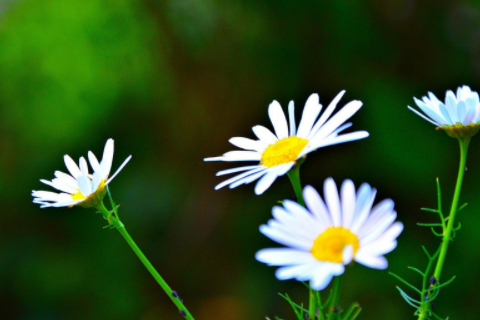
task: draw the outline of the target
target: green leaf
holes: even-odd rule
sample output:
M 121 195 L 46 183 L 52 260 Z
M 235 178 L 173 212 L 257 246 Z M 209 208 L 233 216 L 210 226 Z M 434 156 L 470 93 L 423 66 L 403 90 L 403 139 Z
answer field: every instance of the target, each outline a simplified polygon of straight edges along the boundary
M 425 274 L 423 272 L 416 268 L 412 267 L 408 266 L 410 267 L 406 267 L 409 269 L 415 271 L 421 275 L 423 277 Z
M 388 273 L 391 275 L 402 282 L 403 283 L 415 291 L 420 294 L 422 293 L 422 291 L 418 289 L 403 279 L 397 275 L 391 272 Z

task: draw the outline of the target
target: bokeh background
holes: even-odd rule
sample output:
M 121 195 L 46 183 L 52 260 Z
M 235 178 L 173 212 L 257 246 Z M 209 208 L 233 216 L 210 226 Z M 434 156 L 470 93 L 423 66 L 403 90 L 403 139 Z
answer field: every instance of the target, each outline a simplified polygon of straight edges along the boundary
M 321 189 L 325 178 L 332 177 L 339 183 L 349 177 L 358 185 L 366 181 L 378 189 L 378 199 L 394 198 L 399 220 L 406 224 L 397 249 L 389 255 L 390 270 L 419 285 L 420 279 L 406 266 L 426 267 L 421 244 L 433 251 L 439 240 L 416 222 L 434 222 L 436 217 L 418 208 L 436 206 L 435 178 L 441 178 L 446 209 L 451 201 L 458 165 L 458 143 L 407 109 L 414 99 L 431 91 L 443 99 L 445 91 L 466 84 L 480 91 L 480 5 L 478 1 L 358 0 L 321 1 L 263 0 L 230 1 L 210 0 L 80 0 L 1 0 L 0 5 L 0 227 L 0 319 L 141 319 L 181 319 L 176 310 L 115 230 L 102 229 L 107 223 L 94 211 L 80 208 L 42 209 L 32 203 L 31 190 L 49 190 L 39 179 L 52 179 L 54 170 L 65 170 L 62 157 L 66 153 L 77 159 L 91 150 L 100 156 L 107 138 L 115 138 L 114 169 L 131 153 L 134 158 L 110 186 L 116 201 L 121 204 L 121 218 L 134 239 L 173 288 L 177 290 L 196 319 L 262 319 L 266 316 L 295 319 L 290 307 L 277 293 L 288 293 L 299 303 L 308 299 L 302 283 L 275 280 L 274 269 L 254 261 L 255 251 L 275 244 L 260 234 L 257 228 L 271 217 L 271 207 L 279 200 L 294 196 L 287 177 L 279 178 L 263 196 L 255 196 L 252 185 L 214 191 L 214 185 L 224 180 L 214 174 L 233 165 L 226 163 L 205 163 L 202 158 L 220 155 L 235 148 L 227 143 L 230 136 L 254 137 L 250 127 L 259 124 L 271 127 L 267 113 L 268 104 L 275 98 L 285 107 L 290 99 L 296 101 L 298 122 L 305 101 L 311 93 L 319 93 L 324 106 L 342 89 L 348 90 L 340 105 L 357 98 L 365 105 L 353 118 L 353 130 L 369 130 L 370 138 L 318 150 L 302 165 L 302 182 Z M 443 277 L 459 276 L 449 288 L 442 291 L 435 309 L 441 316 L 456 319 L 479 319 L 480 254 L 478 228 L 480 221 L 480 146 L 478 137 L 472 141 L 461 200 L 470 204 L 458 217 L 463 226 L 449 253 Z M 357 264 L 346 271 L 342 297 L 343 306 L 357 300 L 364 308 L 360 319 L 413 319 L 413 309 L 402 300 L 395 286 L 400 284 L 385 271 L 372 270 Z

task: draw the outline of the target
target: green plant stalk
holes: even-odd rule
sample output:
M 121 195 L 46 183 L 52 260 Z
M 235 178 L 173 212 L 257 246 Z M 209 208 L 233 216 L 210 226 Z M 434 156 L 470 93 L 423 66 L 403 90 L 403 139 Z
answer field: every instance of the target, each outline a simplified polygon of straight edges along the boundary
M 300 179 L 299 169 L 303 161 L 299 161 L 287 174 L 290 180 L 294 190 L 297 200 L 299 204 L 305 207 L 305 203 L 304 201 Z M 316 296 L 316 292 L 310 286 L 309 293 L 309 307 L 308 320 L 315 320 L 317 308 L 318 308 Z
M 339 314 L 339 310 L 337 310 L 338 305 L 339 307 L 340 288 L 341 282 L 341 278 L 340 276 L 336 276 L 333 281 L 334 282 L 333 286 L 333 296 L 330 304 L 329 311 L 327 318 L 327 320 L 334 320 Z
M 172 301 L 176 305 L 179 310 L 180 314 L 188 320 L 194 320 L 193 316 L 190 313 L 178 296 L 176 298 L 173 294 L 173 291 L 156 270 L 135 243 L 126 230 L 123 224 L 120 220 L 117 215 L 112 215 L 110 211 L 106 208 L 102 201 L 96 207 L 104 216 L 109 219 L 109 223 L 115 227 L 120 233 L 140 260 Z
M 303 196 L 302 189 L 300 181 L 300 176 L 299 171 L 301 163 L 297 163 L 287 174 L 290 180 L 294 190 L 298 203 L 304 207 L 305 207 L 305 204 Z
M 448 248 L 451 238 L 458 206 L 458 205 L 466 164 L 467 155 L 469 143 L 471 138 L 459 138 L 460 150 L 460 162 L 458 176 L 451 208 L 446 230 L 444 230 L 442 246 L 434 273 L 436 284 L 439 284 L 440 279 Z M 423 320 L 428 318 L 431 308 L 431 302 L 422 300 L 420 314 L 418 320 Z

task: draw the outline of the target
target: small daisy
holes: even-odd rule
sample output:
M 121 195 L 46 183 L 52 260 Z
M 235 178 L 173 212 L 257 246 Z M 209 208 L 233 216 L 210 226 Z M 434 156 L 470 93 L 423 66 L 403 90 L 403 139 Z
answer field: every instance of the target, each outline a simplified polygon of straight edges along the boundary
M 480 120 L 480 104 L 478 92 L 472 91 L 468 86 L 458 87 L 456 96 L 451 90 L 447 91 L 445 99 L 445 103 L 439 101 L 433 93 L 429 92 L 428 97 L 423 97 L 421 100 L 414 98 L 416 104 L 425 114 L 421 113 L 408 105 L 408 108 L 423 118 L 436 126 L 440 129 L 446 130 L 450 134 L 456 137 L 461 133 L 471 136 L 477 132 Z M 471 134 L 474 130 L 476 132 Z
M 79 166 L 67 155 L 64 156 L 65 165 L 70 173 L 70 175 L 60 171 L 55 171 L 55 178 L 51 181 L 41 179 L 41 182 L 63 192 L 57 193 L 46 191 L 32 191 L 32 195 L 35 199 L 32 201 L 41 205 L 41 208 L 50 207 L 70 207 L 76 205 L 88 208 L 94 206 L 103 200 L 106 192 L 105 188 L 130 160 L 131 156 L 126 159 L 115 173 L 108 179 L 112 165 L 114 149 L 114 143 L 113 139 L 109 139 L 105 146 L 102 160 L 100 164 L 94 154 L 90 150 L 88 153 L 90 164 L 94 172 L 90 175 L 87 162 L 83 156 L 79 161 Z
M 330 282 L 333 276 L 343 275 L 345 265 L 355 261 L 368 267 L 378 269 L 386 269 L 388 264 L 383 255 L 392 251 L 397 245 L 396 239 L 403 229 L 402 223 L 394 222 L 397 215 L 393 208 L 395 203 L 390 199 L 383 200 L 372 208 L 376 192 L 366 183 L 362 184 L 356 194 L 354 185 L 351 180 L 344 180 L 339 196 L 336 185 L 332 178 L 328 178 L 324 184 L 325 203 L 313 187 L 309 186 L 304 188 L 303 193 L 307 209 L 295 202 L 288 200 L 284 200 L 283 207 L 274 207 L 272 211 L 274 218 L 260 228 L 261 233 L 273 240 L 289 248 L 272 248 L 260 250 L 256 255 L 256 259 L 271 266 L 282 266 L 276 272 L 276 277 L 280 280 L 295 279 L 299 281 L 305 281 L 310 280 L 311 287 L 316 290 L 323 290 Z
M 217 190 L 227 185 L 231 188 L 260 179 L 255 188 L 255 193 L 259 195 L 269 188 L 276 178 L 285 174 L 295 165 L 296 160 L 319 148 L 340 143 L 357 140 L 368 137 L 368 132 L 362 131 L 339 135 L 342 131 L 351 126 L 351 123 L 342 124 L 357 112 L 362 105 L 361 101 L 351 101 L 337 113 L 329 119 L 345 91 L 341 91 L 329 105 L 317 121 L 317 119 L 322 109 L 318 94 L 312 94 L 307 100 L 298 129 L 295 123 L 293 100 L 288 105 L 290 128 L 288 126 L 287 120 L 280 104 L 276 100 L 271 103 L 268 110 L 269 116 L 274 128 L 275 134 L 263 126 L 256 126 L 251 129 L 259 140 L 253 140 L 241 137 L 230 138 L 229 143 L 248 151 L 230 151 L 219 157 L 206 158 L 205 161 L 256 161 L 261 163 L 254 165 L 235 168 L 218 172 L 217 176 L 245 171 L 219 184 L 214 188 Z

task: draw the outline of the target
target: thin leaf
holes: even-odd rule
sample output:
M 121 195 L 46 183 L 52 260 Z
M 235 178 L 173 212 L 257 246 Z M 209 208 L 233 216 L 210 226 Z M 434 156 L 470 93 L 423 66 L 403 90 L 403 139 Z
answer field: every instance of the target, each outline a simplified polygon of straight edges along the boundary
M 423 278 L 424 274 L 424 273 L 418 269 L 413 267 L 409 267 L 411 266 L 407 267 L 409 269 L 415 271 L 421 275 Z
M 439 213 L 439 210 L 435 209 L 425 208 L 419 208 L 423 211 L 425 211 L 435 213 Z
M 421 291 L 403 279 L 397 275 L 391 272 L 388 273 L 391 275 L 402 282 L 403 283 L 415 291 L 420 294 L 423 292 Z
M 396 288 L 398 289 L 401 295 L 408 304 L 416 308 L 419 308 L 420 306 L 420 302 L 408 296 L 401 288 L 397 286 Z M 418 303 L 418 305 L 415 305 L 415 303 Z
M 442 227 L 444 226 L 440 223 L 417 223 L 418 226 L 429 227 Z

